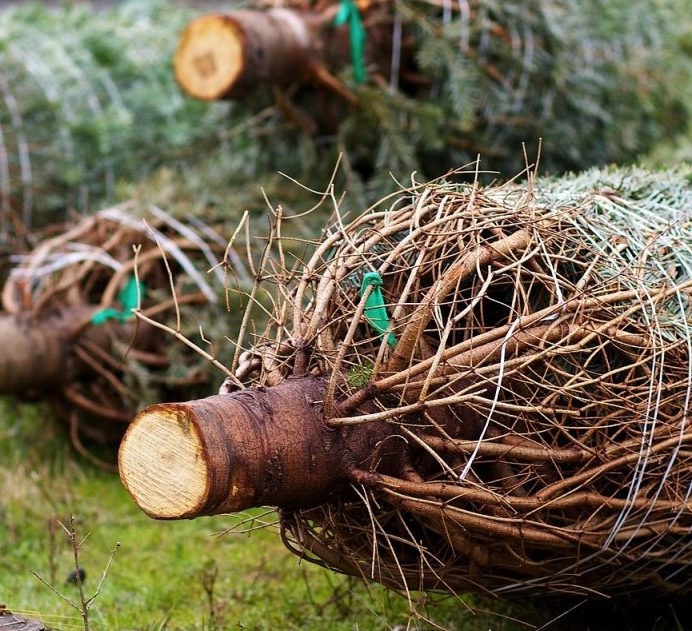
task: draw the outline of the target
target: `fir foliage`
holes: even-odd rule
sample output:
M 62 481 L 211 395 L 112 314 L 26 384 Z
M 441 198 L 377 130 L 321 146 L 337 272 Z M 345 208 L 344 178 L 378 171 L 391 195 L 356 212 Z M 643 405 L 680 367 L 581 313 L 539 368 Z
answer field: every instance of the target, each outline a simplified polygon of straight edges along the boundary
M 497 170 L 506 178 L 524 167 L 521 144 L 527 143 L 531 160 L 535 159 L 538 142 L 542 137 L 541 172 L 556 173 L 612 162 L 628 162 L 684 127 L 687 114 L 679 85 L 689 73 L 670 73 L 671 59 L 681 54 L 680 23 L 681 10 L 674 1 L 611 1 L 480 0 L 473 2 L 401 0 L 393 8 L 416 38 L 416 66 L 413 71 L 431 80 L 429 86 L 413 89 L 406 84 L 406 75 L 390 77 L 390 90 L 368 86 L 361 90 L 361 106 L 340 130 L 343 146 L 360 147 L 361 154 L 371 151 L 373 170 L 379 179 L 390 171 L 399 175 L 415 169 L 434 178 L 449 168 L 473 162 L 480 153 L 483 168 Z
M 215 137 L 227 113 L 228 105 L 199 103 L 182 95 L 172 76 L 170 61 L 178 34 L 193 12 L 189 9 L 158 0 L 154 2 L 132 1 L 99 13 L 85 6 L 69 5 L 54 10 L 38 4 L 28 4 L 0 13 L 0 174 L 2 228 L 6 229 L 11 210 L 17 212 L 27 225 L 32 223 L 33 215 L 43 214 L 42 220 L 61 220 L 66 208 L 93 209 L 112 199 L 119 180 L 140 178 L 159 164 L 194 155 L 194 147 L 201 139 Z

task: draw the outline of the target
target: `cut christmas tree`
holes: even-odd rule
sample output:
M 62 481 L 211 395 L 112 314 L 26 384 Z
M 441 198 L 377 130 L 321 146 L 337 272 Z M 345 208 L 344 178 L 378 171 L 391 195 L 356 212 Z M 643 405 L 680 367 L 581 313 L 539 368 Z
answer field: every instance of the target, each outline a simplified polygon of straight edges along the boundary
M 469 172 L 466 184 L 440 180 L 404 188 L 348 221 L 344 209 L 306 258 L 292 265 L 275 233 L 253 290 L 273 295 L 272 318 L 263 333 L 247 338 L 249 315 L 235 344 L 234 372 L 216 396 L 180 403 L 155 405 L 138 413 L 127 431 L 119 453 L 120 477 L 138 505 L 153 518 L 176 519 L 237 511 L 260 505 L 278 506 L 283 540 L 294 553 L 327 567 L 402 590 L 479 591 L 505 597 L 556 595 L 689 594 L 692 584 L 689 532 L 692 525 L 692 433 L 687 416 L 692 392 L 690 310 L 692 287 L 692 196 L 689 169 L 655 174 L 633 169 L 591 170 L 582 175 L 482 187 Z
M 198 219 L 179 220 L 157 207 L 132 202 L 107 209 L 72 224 L 47 230 L 32 253 L 13 257 L 13 265 L 2 292 L 3 310 L 0 314 L 0 393 L 48 400 L 56 416 L 68 425 L 73 444 L 93 460 L 88 444 L 117 445 L 134 412 L 151 402 L 191 396 L 209 387 L 210 379 L 207 360 L 213 357 L 214 349 L 206 340 L 200 321 L 218 318 L 213 316 L 225 278 L 245 283 L 247 273 L 218 231 Z M 196 338 L 196 346 L 172 346 L 167 339 L 170 333 Z M 227 263 L 235 260 L 234 271 L 229 274 Z M 135 311 L 143 321 L 135 320 Z
M 306 132 L 319 132 L 324 152 L 324 134 L 333 134 L 335 148 L 346 153 L 349 162 L 367 178 L 375 176 L 370 188 L 381 195 L 390 171 L 400 178 L 414 170 L 436 178 L 450 166 L 472 162 L 481 153 L 484 167 L 501 171 L 505 178 L 523 167 L 520 143 L 536 144 L 543 137 L 543 171 L 555 172 L 629 160 L 684 126 L 686 113 L 670 71 L 670 52 L 677 46 L 679 25 L 671 3 L 588 1 L 577 6 L 568 1 L 441 2 L 429 0 L 355 2 L 330 0 L 322 2 L 269 3 L 272 7 L 203 15 L 190 23 L 180 38 L 174 61 L 178 82 L 190 95 L 204 100 L 231 98 L 245 102 L 251 111 L 258 101 L 257 93 L 268 86 L 287 117 Z

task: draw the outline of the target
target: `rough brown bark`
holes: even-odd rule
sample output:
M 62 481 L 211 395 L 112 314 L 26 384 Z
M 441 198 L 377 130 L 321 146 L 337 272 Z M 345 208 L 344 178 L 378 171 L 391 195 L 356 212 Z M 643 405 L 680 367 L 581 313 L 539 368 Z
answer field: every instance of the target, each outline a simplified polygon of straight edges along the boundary
M 289 379 L 272 388 L 251 388 L 230 394 L 181 403 L 154 405 L 140 412 L 132 422 L 122 442 L 119 454 L 120 474 L 124 484 L 137 504 L 152 518 L 177 519 L 239 511 L 255 506 L 269 505 L 290 508 L 310 506 L 326 501 L 330 494 L 346 482 L 353 471 L 370 468 L 378 443 L 392 433 L 386 424 L 374 423 L 335 430 L 327 426 L 322 407 L 326 386 L 324 381 L 309 377 Z
M 34 395 L 57 389 L 75 380 L 84 368 L 83 364 L 71 351 L 71 347 L 77 339 L 94 344 L 109 351 L 115 325 L 109 324 L 98 327 L 87 327 L 75 338 L 75 333 L 80 325 L 84 323 L 93 309 L 88 307 L 67 308 L 53 314 L 36 317 L 29 314 L 0 316 L 0 347 L 2 354 L 0 361 L 0 394 Z
M 318 36 L 320 14 L 277 9 L 265 12 L 246 10 L 203 16 L 193 21 L 184 31 L 174 58 L 175 75 L 182 88 L 196 98 L 213 100 L 234 95 L 250 89 L 260 82 L 269 80 L 281 84 L 307 78 L 310 58 L 319 55 Z
M 70 310 L 44 317 L 36 318 L 29 315 L 7 315 L 0 318 L 0 346 L 3 350 L 3 356 L 0 362 L 0 393 L 11 393 L 24 394 L 35 391 L 41 391 L 69 382 L 74 376 L 76 371 L 75 362 L 68 349 L 70 342 L 72 328 L 79 319 L 86 316 L 86 310 Z
M 333 5 L 322 11 L 303 11 L 287 9 L 273 9 L 266 11 L 244 10 L 202 16 L 191 22 L 181 36 L 174 59 L 175 75 L 181 87 L 193 97 L 208 100 L 241 97 L 262 83 L 285 85 L 303 82 L 313 78 L 339 91 L 338 82 L 331 74 L 350 62 L 350 48 L 347 27 L 333 27 L 333 21 L 338 5 Z M 383 37 L 389 38 L 389 28 L 380 28 L 381 19 L 376 15 L 369 19 L 369 61 L 376 61 L 378 55 L 388 59 L 389 47 L 380 43 Z

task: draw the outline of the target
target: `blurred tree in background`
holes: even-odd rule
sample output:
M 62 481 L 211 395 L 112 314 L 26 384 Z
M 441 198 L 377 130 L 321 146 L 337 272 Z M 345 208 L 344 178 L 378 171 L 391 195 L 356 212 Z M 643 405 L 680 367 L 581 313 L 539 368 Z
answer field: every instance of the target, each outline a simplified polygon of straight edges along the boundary
M 138 181 L 163 164 L 181 195 L 209 198 L 250 188 L 255 192 L 247 198 L 257 205 L 259 184 L 270 183 L 279 169 L 314 187 L 324 183 L 340 152 L 344 153 L 344 173 L 356 203 L 364 204 L 394 186 L 389 173 L 405 179 L 414 170 L 431 177 L 482 156 L 482 166 L 511 176 L 523 167 L 522 142 L 526 142 L 533 160 L 539 136 L 543 138 L 541 169 L 554 173 L 614 161 L 629 161 L 685 126 L 686 117 L 681 60 L 681 8 L 671 1 L 493 1 L 403 0 L 371 3 L 388 14 L 391 49 L 383 51 L 387 68 L 368 65 L 366 83 L 354 83 L 350 67 L 341 68 L 337 77 L 356 97 L 356 103 L 332 102 L 330 124 L 308 129 L 290 116 L 269 87 L 262 87 L 238 102 L 204 103 L 184 96 L 173 79 L 171 60 L 180 32 L 196 14 L 191 7 L 159 0 L 126 2 L 112 9 L 95 11 L 83 5 L 53 9 L 32 3 L 0 13 L 0 234 L 7 234 L 12 216 L 30 225 L 39 213 L 42 223 L 62 218 L 69 207 L 85 212 L 127 196 L 126 182 Z M 316 89 L 312 84 L 288 91 L 292 108 L 310 118 L 318 119 Z M 349 25 L 326 27 L 342 33 Z M 366 39 L 366 51 L 377 43 Z

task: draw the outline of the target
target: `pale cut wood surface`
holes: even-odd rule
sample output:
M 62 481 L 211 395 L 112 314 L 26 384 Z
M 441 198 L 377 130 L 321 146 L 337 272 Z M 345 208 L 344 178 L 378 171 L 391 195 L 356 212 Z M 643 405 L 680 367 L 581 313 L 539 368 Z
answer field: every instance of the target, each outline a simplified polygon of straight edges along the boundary
M 119 460 L 120 473 L 126 487 L 143 511 L 157 519 L 176 519 L 195 512 L 206 500 L 208 493 L 208 467 L 203 451 L 203 446 L 196 427 L 182 410 L 170 410 L 154 405 L 138 415 L 131 425 L 122 442 Z
M 243 71 L 246 62 L 243 49 L 243 35 L 234 21 L 219 15 L 208 15 L 194 20 L 183 33 L 175 56 L 174 67 L 176 78 L 181 86 L 193 97 L 206 100 L 219 99 L 231 89 Z

